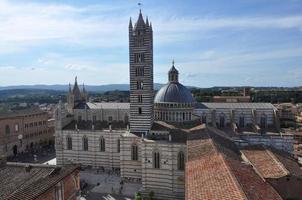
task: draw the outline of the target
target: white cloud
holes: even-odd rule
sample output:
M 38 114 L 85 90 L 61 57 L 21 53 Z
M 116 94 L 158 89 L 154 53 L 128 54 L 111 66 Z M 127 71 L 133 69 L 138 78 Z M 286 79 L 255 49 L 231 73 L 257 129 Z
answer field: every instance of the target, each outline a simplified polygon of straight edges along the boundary
M 0 19 L 1 23 L 0 30 L 0 53 L 6 51 L 5 47 L 9 44 L 14 43 L 15 50 L 26 50 L 35 45 L 39 45 L 47 43 L 58 44 L 71 44 L 84 46 L 103 47 L 117 47 L 127 45 L 127 27 L 128 19 L 132 11 L 128 4 L 108 6 L 104 4 L 91 5 L 80 7 L 64 4 L 21 2 L 12 2 L 4 0 L 0 2 Z M 282 29 L 291 28 L 301 29 L 302 25 L 302 16 L 269 17 L 265 16 L 261 17 L 216 18 L 202 17 L 177 17 L 168 13 L 159 16 L 151 10 L 152 21 L 158 44 L 167 43 L 171 43 L 183 40 L 188 40 L 187 33 L 196 31 L 200 33 L 199 38 L 203 32 L 224 28 L 235 28 L 252 29 L 259 28 L 263 29 L 274 28 Z M 120 12 L 125 13 L 125 16 L 116 14 Z M 14 49 L 10 48 L 9 53 Z
M 20 64 L 28 67 L 0 68 L 2 84 L 15 84 L 19 81 L 24 81 L 24 75 L 30 78 L 29 82 L 42 83 L 66 82 L 66 78 L 80 74 L 88 78 L 87 83 L 123 83 L 128 82 L 128 60 L 122 60 L 116 53 L 101 55 L 96 60 L 95 56 L 89 57 L 89 52 L 84 51 L 93 48 L 109 51 L 113 48 L 127 48 L 128 43 L 127 32 L 129 16 L 134 17 L 134 22 L 138 14 L 129 4 L 107 5 L 102 2 L 96 5 L 77 6 L 60 3 L 35 3 L 28 1 L 14 1 L 0 0 L 0 55 L 16 53 L 22 51 L 31 51 L 33 47 L 38 47 L 44 53 L 48 51 L 54 52 L 58 47 L 71 49 L 84 48 L 83 53 L 76 56 L 61 55 L 57 53 L 52 53 L 36 58 L 36 62 L 20 60 Z M 267 16 L 209 17 L 205 16 L 191 17 L 179 17 L 169 13 L 159 13 L 151 9 L 148 13 L 153 24 L 155 42 L 155 46 L 163 45 L 173 48 L 173 44 L 180 41 L 207 39 L 215 36 L 217 30 L 223 29 L 223 31 L 242 29 L 252 30 L 259 29 L 287 29 L 302 30 L 302 15 L 289 16 Z M 185 78 L 190 79 L 199 75 L 191 72 L 223 74 L 237 72 L 239 66 L 244 66 L 258 61 L 284 59 L 293 58 L 302 55 L 302 49 L 276 49 L 269 51 L 251 51 L 247 52 L 233 51 L 222 52 L 218 49 L 212 49 L 200 52 L 200 49 L 179 51 L 179 56 L 169 52 L 159 55 L 153 55 L 161 60 L 166 60 L 168 64 L 155 63 L 155 72 L 160 82 L 165 82 L 171 58 L 176 58 L 176 64 L 180 66 Z M 13 81 L 11 77 L 15 77 Z

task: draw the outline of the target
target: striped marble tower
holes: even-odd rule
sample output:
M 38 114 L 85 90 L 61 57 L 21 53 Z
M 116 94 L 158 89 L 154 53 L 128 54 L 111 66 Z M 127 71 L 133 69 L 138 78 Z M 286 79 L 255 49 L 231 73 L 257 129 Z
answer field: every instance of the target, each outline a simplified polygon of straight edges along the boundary
M 145 132 L 150 130 L 153 122 L 153 100 L 154 96 L 153 85 L 153 38 L 152 27 L 151 23 L 149 24 L 148 18 L 144 21 L 141 11 L 140 10 L 139 17 L 133 28 L 131 18 L 129 24 L 129 48 L 130 70 L 130 131 L 140 133 Z

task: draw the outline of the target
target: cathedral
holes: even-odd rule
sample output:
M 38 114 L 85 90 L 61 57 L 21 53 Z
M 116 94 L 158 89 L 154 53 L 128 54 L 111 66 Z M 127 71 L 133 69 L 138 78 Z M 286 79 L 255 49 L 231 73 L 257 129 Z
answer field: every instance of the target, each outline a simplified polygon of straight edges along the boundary
M 122 179 L 127 180 L 134 180 L 142 184 L 141 193 L 146 196 L 153 191 L 156 199 L 185 199 L 187 187 L 186 182 L 186 162 L 192 156 L 188 150 L 188 142 L 200 137 L 204 132 L 211 132 L 217 138 L 227 138 L 239 147 L 254 144 L 268 145 L 291 153 L 293 139 L 292 135 L 280 134 L 277 110 L 271 103 L 202 103 L 196 102 L 189 89 L 180 83 L 181 70 L 173 62 L 167 74 L 167 83 L 155 94 L 153 87 L 153 30 L 152 25 L 148 18 L 144 19 L 141 11 L 135 23 L 129 22 L 129 39 L 130 103 L 102 102 L 89 102 L 87 92 L 84 87 L 80 90 L 76 79 L 72 90 L 70 85 L 67 104 L 59 103 L 56 113 L 56 141 L 57 165 L 73 164 L 74 163 L 99 169 L 118 170 Z M 197 151 L 204 151 L 202 148 Z

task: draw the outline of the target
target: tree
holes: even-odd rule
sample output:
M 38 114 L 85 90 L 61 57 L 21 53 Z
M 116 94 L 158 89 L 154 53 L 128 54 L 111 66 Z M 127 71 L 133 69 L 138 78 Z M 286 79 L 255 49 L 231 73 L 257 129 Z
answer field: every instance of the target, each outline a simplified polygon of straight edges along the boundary
M 135 196 L 135 200 L 142 200 L 141 193 L 139 192 L 137 192 Z

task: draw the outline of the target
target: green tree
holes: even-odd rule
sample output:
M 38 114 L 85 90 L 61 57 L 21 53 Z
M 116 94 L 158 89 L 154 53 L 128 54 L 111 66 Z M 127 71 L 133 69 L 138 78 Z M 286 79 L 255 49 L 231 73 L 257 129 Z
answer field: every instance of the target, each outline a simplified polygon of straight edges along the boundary
M 137 192 L 135 196 L 135 200 L 143 200 L 140 192 Z

